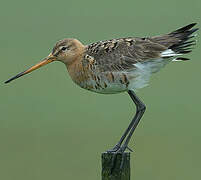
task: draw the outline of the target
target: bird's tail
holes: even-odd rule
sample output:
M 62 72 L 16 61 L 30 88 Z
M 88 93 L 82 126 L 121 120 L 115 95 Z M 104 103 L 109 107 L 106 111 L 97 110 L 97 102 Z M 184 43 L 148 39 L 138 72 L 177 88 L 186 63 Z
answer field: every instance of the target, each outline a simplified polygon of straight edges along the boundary
M 197 35 L 193 35 L 193 33 L 197 31 L 200 28 L 193 28 L 196 24 L 197 23 L 193 23 L 186 26 L 176 30 L 168 34 L 161 36 L 157 36 L 153 37 L 154 41 L 155 41 L 167 47 L 168 49 L 164 55 L 164 57 L 169 57 L 178 56 L 189 53 L 192 51 L 192 46 L 196 44 L 196 40 L 194 39 L 193 38 Z M 176 57 L 175 60 L 189 60 L 188 58 L 180 57 Z

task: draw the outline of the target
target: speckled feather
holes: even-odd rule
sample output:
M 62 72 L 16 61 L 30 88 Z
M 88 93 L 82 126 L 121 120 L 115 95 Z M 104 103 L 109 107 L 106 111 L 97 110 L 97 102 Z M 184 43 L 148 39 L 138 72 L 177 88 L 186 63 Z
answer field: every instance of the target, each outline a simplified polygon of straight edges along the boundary
M 172 60 L 177 61 L 185 61 L 189 59 L 181 56 L 184 54 L 191 52 L 191 47 L 195 44 L 195 40 L 188 40 L 194 37 L 193 33 L 198 30 L 197 28 L 193 29 L 191 28 L 196 25 L 194 23 L 167 34 L 159 36 L 140 38 L 128 37 L 130 38 L 121 38 L 97 42 L 84 46 L 79 40 L 70 38 L 64 39 L 57 42 L 52 51 L 43 61 L 20 73 L 6 81 L 5 83 L 9 83 L 11 81 L 31 72 L 40 67 L 54 61 L 60 61 L 64 63 L 73 81 L 81 87 L 93 91 L 100 93 L 117 93 L 130 90 L 135 90 L 143 87 L 148 84 L 151 74 L 158 71 Z
M 151 74 L 158 71 L 167 64 L 172 61 L 185 61 L 189 59 L 181 56 L 190 52 L 191 52 L 191 46 L 195 44 L 195 40 L 188 41 L 194 36 L 191 34 L 199 29 L 191 29 L 196 24 L 194 23 L 165 35 L 145 38 L 122 38 L 103 41 L 84 46 L 78 39 L 68 38 L 58 41 L 49 55 L 40 62 L 28 69 L 5 81 L 6 84 L 33 71 L 45 65 L 55 61 L 63 62 L 66 66 L 70 76 L 76 84 L 85 89 L 99 93 L 112 94 L 127 91 L 132 100 L 136 106 L 136 113 L 129 126 L 126 130 L 118 143 L 111 149 L 106 152 L 115 154 L 124 152 L 128 148 L 128 144 L 132 135 L 136 128 L 145 111 L 146 107 L 142 101 L 138 98 L 133 90 L 141 88 L 148 84 Z M 120 165 L 120 169 L 122 169 L 123 165 Z
M 147 85 L 151 74 L 157 71 L 172 60 L 176 56 L 190 52 L 190 51 L 186 49 L 195 43 L 195 41 L 187 42 L 191 34 L 198 29 L 190 29 L 196 24 L 192 24 L 182 28 L 181 28 L 171 33 L 165 35 L 152 37 L 142 38 L 134 38 L 132 37 L 115 39 L 97 42 L 91 44 L 86 47 L 85 55 L 84 55 L 82 60 L 83 66 L 88 67 L 89 74 L 91 74 L 89 80 L 83 83 L 83 88 L 90 87 L 89 91 L 90 90 L 101 93 L 116 93 L 130 89 L 136 89 L 141 88 Z M 178 57 L 179 60 L 187 60 L 187 58 Z
M 198 29 L 190 29 L 196 24 L 191 24 L 185 27 L 184 27 L 165 35 L 151 37 L 143 38 L 135 38 L 131 37 L 127 38 L 122 38 L 103 41 L 98 42 L 88 45 L 86 53 L 90 56 L 96 58 L 96 64 L 101 71 L 106 71 L 111 70 L 113 71 L 121 69 L 128 70 L 133 68 L 133 64 L 140 62 L 145 62 L 150 60 L 159 58 L 161 57 L 161 53 L 168 49 L 172 49 L 175 52 L 184 54 L 189 52 L 183 49 L 189 47 L 194 44 L 195 44 L 195 40 L 189 42 L 185 42 L 190 38 L 189 36 Z M 186 44 L 186 47 L 182 46 Z

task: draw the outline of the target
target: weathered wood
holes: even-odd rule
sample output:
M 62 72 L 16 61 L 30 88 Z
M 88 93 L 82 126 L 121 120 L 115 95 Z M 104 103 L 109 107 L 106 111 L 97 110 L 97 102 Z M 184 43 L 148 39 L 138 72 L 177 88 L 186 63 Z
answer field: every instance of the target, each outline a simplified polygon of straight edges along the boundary
M 102 180 L 130 180 L 130 153 L 128 152 L 122 153 L 124 154 L 119 153 L 117 154 L 113 153 L 109 153 L 105 152 L 106 153 L 102 153 Z M 112 160 L 114 159 L 115 161 Z M 116 154 L 116 158 L 115 156 Z M 123 159 L 123 163 L 122 161 Z

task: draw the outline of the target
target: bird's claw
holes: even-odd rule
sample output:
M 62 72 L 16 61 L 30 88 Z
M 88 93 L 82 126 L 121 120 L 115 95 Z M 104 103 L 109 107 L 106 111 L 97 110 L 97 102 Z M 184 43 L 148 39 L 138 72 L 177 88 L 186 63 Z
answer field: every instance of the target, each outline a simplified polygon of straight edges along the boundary
M 120 145 L 116 144 L 113 148 L 106 151 L 108 153 L 116 152 L 122 147 Z
M 133 152 L 133 150 L 127 146 L 126 148 L 122 147 L 118 144 L 116 144 L 113 148 L 106 151 L 108 153 L 117 152 L 118 153 L 122 153 L 127 149 L 131 152 Z
M 124 162 L 126 157 L 126 153 L 124 153 L 126 149 L 127 149 L 132 152 L 134 151 L 128 147 L 124 146 L 120 146 L 116 145 L 113 149 L 107 151 L 107 153 L 112 153 L 113 155 L 111 165 L 111 174 L 112 174 L 116 164 L 117 156 L 119 154 L 123 155 L 121 156 L 122 160 L 121 158 L 120 168 L 118 169 L 122 170 L 124 165 Z
M 127 146 L 126 149 L 127 149 L 131 152 L 133 152 L 133 150 Z

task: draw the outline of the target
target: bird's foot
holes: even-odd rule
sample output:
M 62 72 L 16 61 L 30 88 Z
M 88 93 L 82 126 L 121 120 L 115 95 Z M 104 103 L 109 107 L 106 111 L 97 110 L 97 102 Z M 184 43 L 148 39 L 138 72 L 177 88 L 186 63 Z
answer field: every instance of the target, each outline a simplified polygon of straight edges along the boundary
M 118 144 L 116 144 L 113 148 L 106 151 L 108 153 L 117 152 L 119 150 L 121 146 Z
M 114 169 L 116 165 L 117 159 L 117 155 L 120 154 L 121 154 L 121 161 L 119 169 L 121 170 L 123 169 L 126 156 L 125 150 L 127 149 L 132 152 L 134 152 L 128 147 L 123 145 L 123 146 L 116 145 L 115 147 L 110 150 L 107 151 L 107 153 L 111 153 L 113 154 L 111 165 L 112 169 L 111 167 L 111 174 L 112 174 Z
M 131 152 L 133 152 L 133 150 L 127 146 L 126 149 L 124 146 L 120 146 L 120 144 L 116 144 L 113 148 L 106 151 L 108 153 L 116 152 L 117 153 L 122 153 L 127 149 Z

